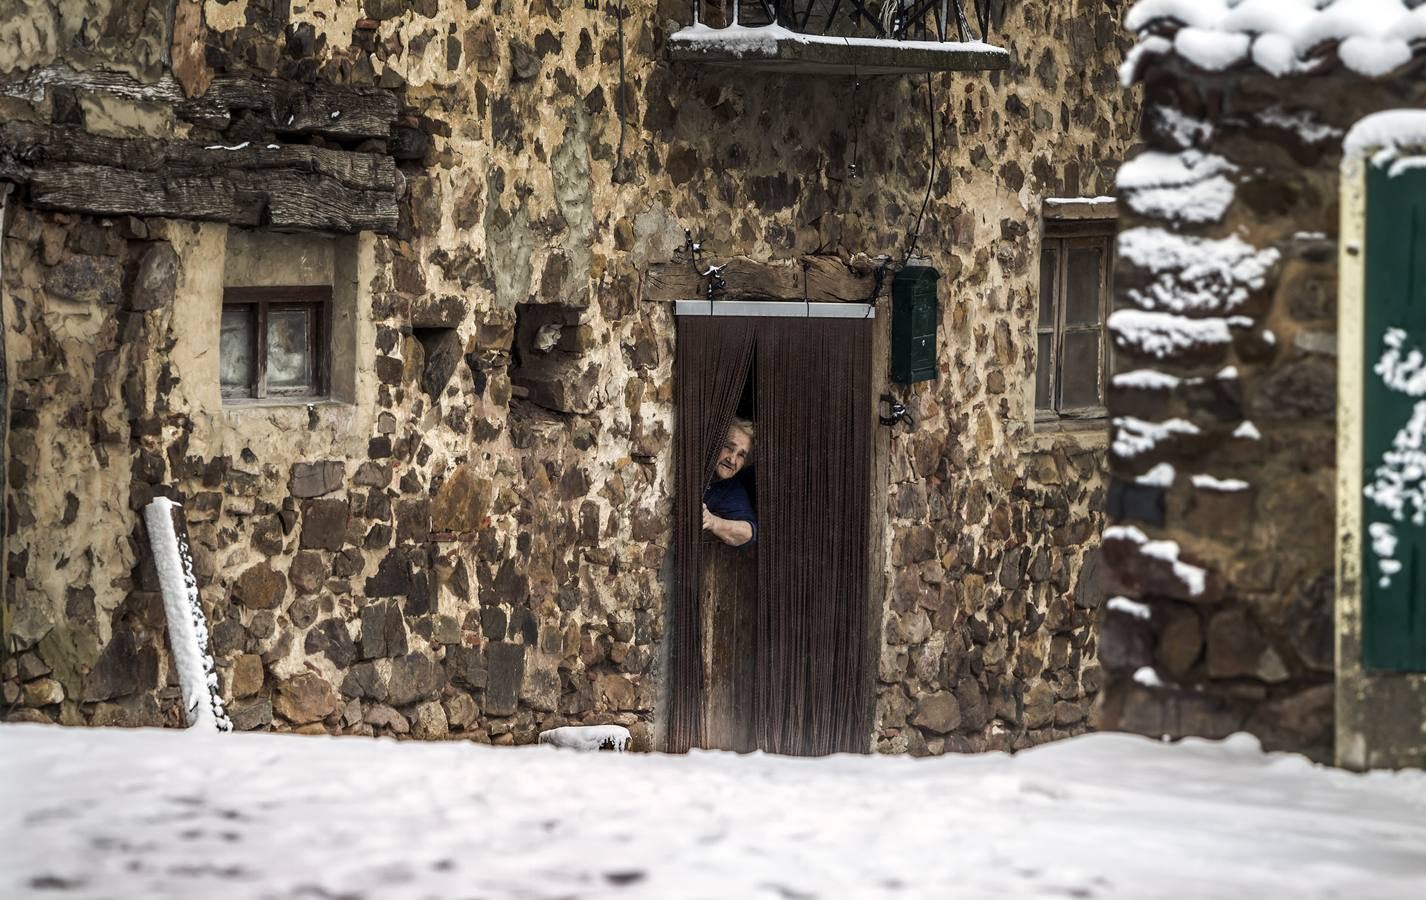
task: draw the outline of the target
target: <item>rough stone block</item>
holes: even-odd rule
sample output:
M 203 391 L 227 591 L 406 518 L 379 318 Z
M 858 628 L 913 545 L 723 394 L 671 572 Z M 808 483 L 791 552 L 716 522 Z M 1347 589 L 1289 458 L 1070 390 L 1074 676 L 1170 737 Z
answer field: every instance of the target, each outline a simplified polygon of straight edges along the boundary
M 1207 642 L 1207 663 L 1209 678 L 1251 677 L 1272 683 L 1284 681 L 1289 675 L 1279 655 L 1268 643 L 1258 624 L 1242 609 L 1230 609 L 1217 612 L 1209 622 Z
M 275 711 L 293 724 L 303 724 L 321 720 L 338 709 L 338 699 L 335 691 L 321 676 L 313 672 L 303 672 L 278 684 L 274 706 Z
M 376 728 L 384 729 L 394 734 L 408 734 L 411 729 L 410 722 L 399 712 L 386 704 L 375 704 L 367 709 L 363 717 L 364 722 Z
M 50 296 L 79 303 L 96 304 L 115 304 L 122 294 L 123 265 L 121 260 L 107 256 L 73 255 L 66 258 L 47 272 L 44 279 L 44 289 Z
M 85 680 L 83 698 L 85 702 L 109 700 L 158 687 L 158 653 L 151 644 L 140 645 L 132 632 L 125 630 L 116 630 L 111 640 L 101 652 L 95 665 Z
M 250 731 L 263 729 L 270 725 L 273 719 L 273 703 L 267 698 L 256 699 L 237 702 L 227 707 L 226 711 L 236 731 Z
M 365 659 L 405 656 L 407 650 L 407 635 L 404 617 L 398 604 L 387 602 L 376 602 L 363 607 L 361 614 L 361 656 Z
M 253 610 L 274 609 L 280 604 L 286 593 L 287 579 L 283 574 L 274 570 L 265 563 L 260 563 L 247 569 L 240 574 L 233 588 L 233 598 L 246 607 Z
M 1159 624 L 1158 642 L 1155 651 L 1155 661 L 1161 670 L 1176 678 L 1184 677 L 1201 656 L 1203 644 L 1203 630 L 1198 612 L 1193 608 L 1174 604 L 1164 603 L 1156 606 L 1155 617 Z
M 939 691 L 922 695 L 917 701 L 914 713 L 911 720 L 913 724 L 940 734 L 951 732 L 961 724 L 961 713 L 958 701 L 952 693 Z
M 386 678 L 374 662 L 367 661 L 355 664 L 347 671 L 340 688 L 342 694 L 348 697 L 369 699 L 384 702 L 388 694 Z
M 172 307 L 176 289 L 179 266 L 179 258 L 169 242 L 156 242 L 146 251 L 141 261 L 130 299 L 130 306 L 136 310 L 167 309 Z
M 406 498 L 397 501 L 394 506 L 394 511 L 396 526 L 396 539 L 398 543 L 422 543 L 430 539 L 431 527 L 431 502 L 428 497 Z
M 321 553 L 312 551 L 302 551 L 295 556 L 289 570 L 288 576 L 293 586 L 299 594 L 314 594 L 320 591 L 330 574 L 330 569 Z
M 233 659 L 231 678 L 231 691 L 233 697 L 238 698 L 253 696 L 261 690 L 264 680 L 264 671 L 261 658 L 256 654 L 241 654 Z
M 347 500 L 315 499 L 303 502 L 300 546 L 304 549 L 323 549 L 335 551 L 341 549 L 345 540 L 350 519 L 350 508 Z
M 1118 672 L 1130 673 L 1153 663 L 1154 636 L 1149 622 L 1121 611 L 1110 609 L 1103 618 L 1099 638 L 1099 660 L 1105 668 Z
M 521 645 L 498 641 L 489 644 L 486 651 L 488 671 L 484 710 L 487 715 L 506 716 L 513 714 L 517 709 L 519 692 L 524 676 L 525 648 Z
M 474 531 L 481 527 L 484 517 L 488 514 L 493 495 L 493 487 L 489 479 L 478 477 L 467 465 L 457 467 L 444 481 L 433 499 L 431 510 L 431 524 L 433 529 L 439 532 L 463 533 Z
M 304 643 L 304 651 L 309 654 L 325 654 L 338 669 L 346 668 L 357 659 L 357 650 L 344 621 L 337 619 L 326 619 L 314 627 L 307 633 Z
M 299 462 L 292 465 L 289 483 L 289 491 L 292 496 L 299 498 L 314 498 L 341 489 L 345 478 L 345 464 L 337 459 L 315 462 Z
M 388 702 L 396 708 L 420 701 L 438 697 L 445 684 L 445 671 L 433 660 L 419 653 L 414 652 L 392 660 L 388 686 Z

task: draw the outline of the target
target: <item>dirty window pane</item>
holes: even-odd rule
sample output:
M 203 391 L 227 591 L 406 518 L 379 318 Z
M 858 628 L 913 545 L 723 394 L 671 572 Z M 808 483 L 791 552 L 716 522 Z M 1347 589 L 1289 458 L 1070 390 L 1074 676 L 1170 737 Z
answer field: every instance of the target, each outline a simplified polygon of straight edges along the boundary
M 1053 327 L 1055 319 L 1054 310 L 1056 299 L 1056 281 L 1058 274 L 1058 255 L 1055 249 L 1046 248 L 1041 252 L 1040 263 L 1039 318 L 1037 327 L 1044 328 Z
M 254 338 L 255 318 L 251 306 L 226 306 L 222 309 L 220 344 L 220 386 L 224 393 L 250 395 L 255 379 Z
M 1038 337 L 1035 382 L 1035 408 L 1043 410 L 1052 408 L 1051 385 L 1050 375 L 1054 367 L 1054 361 L 1052 355 L 1053 333 L 1041 333 Z
M 273 309 L 268 311 L 267 374 L 267 387 L 271 391 L 312 393 L 316 384 L 313 375 L 314 363 L 311 352 L 312 315 L 309 309 Z
M 1096 324 L 1100 319 L 1103 250 L 1099 247 L 1074 249 L 1069 252 L 1067 265 L 1066 306 L 1065 325 Z
M 1099 393 L 1099 357 L 1100 335 L 1097 331 L 1069 333 L 1064 336 L 1061 400 L 1062 408 L 1092 407 L 1101 405 Z

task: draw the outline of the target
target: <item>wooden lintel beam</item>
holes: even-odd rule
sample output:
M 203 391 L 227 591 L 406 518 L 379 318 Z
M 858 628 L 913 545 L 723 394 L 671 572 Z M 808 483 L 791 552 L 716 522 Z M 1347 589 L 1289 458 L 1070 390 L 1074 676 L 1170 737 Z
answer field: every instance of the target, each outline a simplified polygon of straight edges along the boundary
M 866 302 L 876 290 L 873 275 L 854 272 L 839 258 L 826 256 L 808 256 L 798 259 L 764 263 L 743 256 L 721 261 L 714 260 L 711 265 L 720 265 L 724 286 L 719 296 L 726 299 L 806 299 L 813 302 Z M 690 264 L 675 262 L 651 265 L 643 277 L 643 299 L 653 302 L 668 302 L 704 297 L 705 279 L 699 276 Z
M 394 191 L 400 189 L 400 177 L 391 157 L 308 146 L 251 142 L 228 146 L 203 142 L 124 139 L 95 135 L 79 129 L 11 122 L 0 126 L 0 156 L 12 156 L 38 168 L 58 162 L 84 163 L 136 171 L 186 174 L 246 170 L 290 170 L 328 177 L 355 190 Z
M 90 134 L 81 130 L 12 122 L 0 126 L 0 177 L 28 186 L 28 202 L 40 207 L 100 215 L 130 215 L 209 220 L 254 227 L 351 232 L 369 230 L 393 234 L 398 227 L 403 180 L 390 157 L 298 145 L 248 145 L 235 149 L 186 141 L 126 140 Z
M 28 181 L 30 205 L 98 215 L 129 215 L 206 220 L 247 226 L 280 229 L 355 232 L 367 230 L 394 234 L 400 219 L 395 193 L 355 190 L 324 177 L 293 171 L 271 170 L 236 170 L 199 175 L 138 171 L 89 164 L 65 162 L 32 171 Z
M 236 111 L 246 111 L 266 120 L 269 127 L 279 133 L 304 133 L 351 139 L 372 138 L 387 139 L 400 112 L 396 94 L 383 89 L 317 84 L 296 84 L 251 76 L 226 75 L 215 78 L 208 91 L 202 96 L 176 104 L 175 109 L 181 119 L 221 129 L 226 128 Z
M 306 84 L 252 75 L 218 75 L 202 95 L 188 99 L 170 73 L 153 83 L 141 82 L 127 74 L 100 69 L 76 71 L 60 63 L 29 71 L 23 77 L 12 80 L 0 77 L 0 94 L 38 105 L 54 87 L 68 87 L 87 94 L 105 94 L 122 99 L 170 107 L 181 120 L 222 131 L 228 128 L 237 112 L 246 112 L 264 120 L 274 133 L 315 134 L 344 140 L 387 139 L 399 115 L 399 97 L 394 91 L 378 88 L 323 84 Z

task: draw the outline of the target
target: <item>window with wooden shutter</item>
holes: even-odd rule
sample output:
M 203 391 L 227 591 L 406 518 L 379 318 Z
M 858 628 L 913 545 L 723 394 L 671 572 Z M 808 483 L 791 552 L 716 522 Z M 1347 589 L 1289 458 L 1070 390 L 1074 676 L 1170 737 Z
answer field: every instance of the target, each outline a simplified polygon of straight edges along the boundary
M 1104 325 L 1108 313 L 1113 254 L 1113 221 L 1047 221 L 1041 248 L 1039 304 L 1037 323 L 1035 405 L 1037 421 L 1102 418 L 1105 414 L 1104 395 L 1109 350 Z

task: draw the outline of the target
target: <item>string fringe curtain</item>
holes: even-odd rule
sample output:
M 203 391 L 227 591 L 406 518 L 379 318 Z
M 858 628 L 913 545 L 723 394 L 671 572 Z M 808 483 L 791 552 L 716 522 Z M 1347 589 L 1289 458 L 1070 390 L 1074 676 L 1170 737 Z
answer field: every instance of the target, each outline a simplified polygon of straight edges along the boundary
M 675 514 L 676 568 L 672 618 L 672 650 L 667 668 L 670 679 L 668 730 L 668 751 L 681 752 L 702 745 L 703 641 L 699 608 L 699 578 L 702 540 L 701 509 L 703 493 L 711 477 L 714 460 L 742 394 L 753 353 L 754 320 L 705 317 L 677 318 L 675 378 L 678 402 Z
M 702 744 L 703 673 L 699 578 L 701 563 L 700 503 L 718 446 L 735 411 L 752 359 L 756 358 L 758 405 L 757 483 L 759 530 L 754 706 L 738 715 L 750 718 L 757 748 L 782 754 L 809 755 L 866 751 L 872 711 L 871 628 L 868 589 L 870 476 L 874 410 L 868 377 L 873 325 L 860 320 L 687 317 L 678 320 L 676 377 L 679 402 L 676 520 L 677 567 L 670 676 L 669 749 L 677 753 Z

